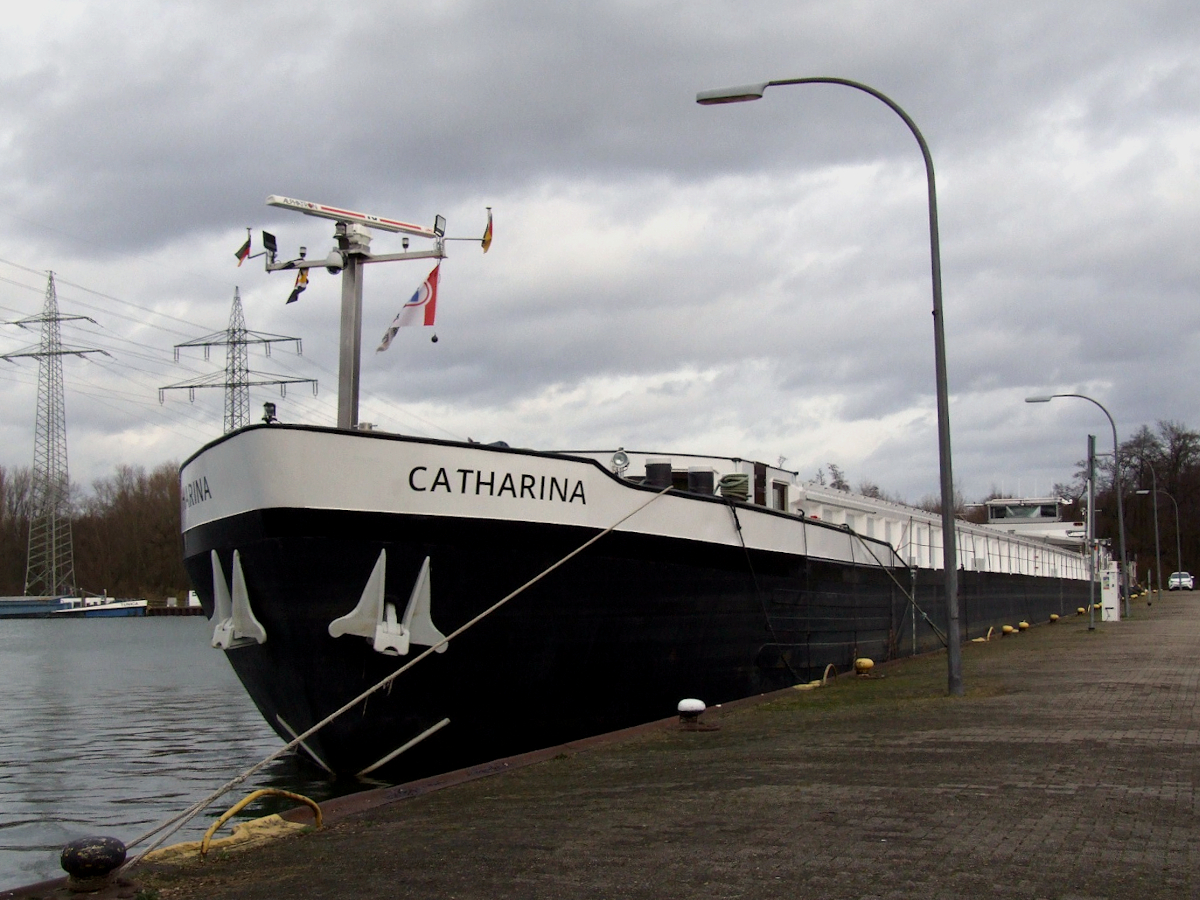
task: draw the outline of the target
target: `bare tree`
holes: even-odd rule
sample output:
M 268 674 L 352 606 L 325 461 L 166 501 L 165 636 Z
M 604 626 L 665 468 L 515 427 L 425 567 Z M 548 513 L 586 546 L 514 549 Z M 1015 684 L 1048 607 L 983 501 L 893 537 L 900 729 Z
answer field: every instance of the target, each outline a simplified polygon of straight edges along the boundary
M 1162 469 L 1157 472 L 1160 477 L 1160 487 L 1177 487 L 1188 474 L 1194 474 L 1200 463 L 1200 433 L 1187 428 L 1182 423 L 1166 420 L 1162 420 L 1157 423 L 1160 439 Z
M 884 490 L 876 483 L 868 479 L 865 479 L 859 483 L 858 489 L 858 493 L 863 496 L 895 503 L 902 504 L 905 502 L 899 495 Z
M 830 476 L 830 485 L 833 489 L 846 492 L 850 492 L 850 486 L 842 470 L 835 463 L 829 462 L 828 465 Z
M 93 592 L 107 591 L 111 595 L 154 598 L 186 592 L 187 578 L 183 568 L 179 542 L 179 483 L 176 463 L 165 463 L 148 473 L 140 467 L 119 466 L 113 476 L 95 481 L 93 491 L 75 525 L 77 576 L 82 587 Z
M 6 469 L 0 465 L 0 594 L 19 595 L 24 589 L 24 581 L 31 502 L 32 473 L 29 468 Z

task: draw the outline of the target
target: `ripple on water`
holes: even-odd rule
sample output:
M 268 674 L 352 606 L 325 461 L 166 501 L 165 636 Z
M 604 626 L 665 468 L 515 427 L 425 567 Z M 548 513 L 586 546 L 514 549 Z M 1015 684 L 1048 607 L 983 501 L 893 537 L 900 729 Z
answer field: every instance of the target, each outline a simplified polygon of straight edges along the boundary
M 221 653 L 208 646 L 208 622 L 200 617 L 130 619 L 0 621 L 0 781 L 0 890 L 62 875 L 57 859 L 64 843 L 97 832 L 130 841 L 207 794 L 282 745 L 249 700 Z M 334 794 L 333 786 L 306 765 L 285 757 L 270 766 L 239 791 L 265 786 L 281 787 L 321 799 Z M 200 816 L 170 840 L 198 840 L 212 819 Z M 246 818 L 291 806 L 292 802 L 266 799 L 247 807 Z M 217 804 L 223 811 L 236 799 L 228 796 Z

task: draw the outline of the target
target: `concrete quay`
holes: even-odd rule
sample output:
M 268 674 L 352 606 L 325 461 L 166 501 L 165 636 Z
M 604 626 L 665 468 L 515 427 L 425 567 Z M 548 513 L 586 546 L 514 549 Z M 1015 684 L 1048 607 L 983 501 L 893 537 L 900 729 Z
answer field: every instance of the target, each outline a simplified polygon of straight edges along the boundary
M 788 691 L 704 714 L 720 730 L 687 732 L 670 722 L 543 755 L 532 764 L 492 767 L 497 773 L 426 792 L 395 787 L 330 803 L 327 827 L 256 849 L 134 876 L 149 897 L 184 898 L 741 898 L 1063 898 L 1179 898 L 1200 895 L 1200 594 L 1182 593 L 1135 601 L 1132 619 L 1088 630 L 1086 615 L 964 648 L 965 698 L 947 697 L 944 653 L 875 667 L 873 678 L 846 677 L 818 691 Z

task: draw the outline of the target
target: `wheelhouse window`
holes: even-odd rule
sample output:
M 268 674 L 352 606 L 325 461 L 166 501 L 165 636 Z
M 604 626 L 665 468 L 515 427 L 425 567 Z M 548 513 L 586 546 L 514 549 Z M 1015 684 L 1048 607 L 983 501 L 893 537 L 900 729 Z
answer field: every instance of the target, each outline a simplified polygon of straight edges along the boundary
M 993 522 L 1003 520 L 1010 521 L 1056 521 L 1060 518 L 1057 503 L 1015 502 L 989 501 L 988 505 L 989 521 Z

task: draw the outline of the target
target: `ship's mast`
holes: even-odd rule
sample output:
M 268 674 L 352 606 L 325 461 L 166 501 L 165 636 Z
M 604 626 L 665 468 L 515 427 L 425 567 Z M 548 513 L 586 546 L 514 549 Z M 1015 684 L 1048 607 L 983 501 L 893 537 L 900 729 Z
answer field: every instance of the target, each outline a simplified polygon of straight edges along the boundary
M 356 429 L 359 421 L 359 400 L 362 333 L 362 266 L 364 258 L 369 258 L 370 234 L 363 228 L 351 228 L 348 223 L 339 221 L 335 227 L 335 240 L 345 262 L 342 271 L 339 353 L 338 410 L 337 428 Z
M 444 259 L 445 219 L 438 215 L 432 228 L 315 203 L 272 195 L 267 198 L 267 204 L 335 221 L 335 247 L 323 261 L 305 259 L 305 248 L 301 248 L 300 258 L 278 263 L 276 239 L 268 233 L 263 234 L 267 271 L 324 267 L 331 273 L 342 272 L 339 354 L 338 429 L 356 430 L 358 426 L 361 355 L 362 295 L 362 267 L 368 263 L 420 259 Z M 404 234 L 404 253 L 373 255 L 370 251 L 371 229 Z M 408 251 L 408 235 L 433 240 L 433 249 Z

